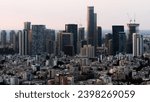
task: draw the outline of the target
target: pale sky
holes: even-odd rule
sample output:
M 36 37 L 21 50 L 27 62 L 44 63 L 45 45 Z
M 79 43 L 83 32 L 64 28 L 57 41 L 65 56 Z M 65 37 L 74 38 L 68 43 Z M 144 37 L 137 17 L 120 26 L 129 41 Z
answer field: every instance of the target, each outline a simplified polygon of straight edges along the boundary
M 118 24 L 125 25 L 126 27 L 126 23 L 128 23 L 130 18 L 136 18 L 136 21 L 141 24 L 140 27 L 141 31 L 143 29 L 150 29 L 150 0 L 0 0 L 0 29 L 22 29 L 23 27 L 23 22 L 26 21 L 31 21 L 33 25 L 34 24 L 44 24 L 48 27 L 46 28 L 60 29 L 64 29 L 64 25 L 67 23 L 74 23 L 81 24 L 86 27 L 87 13 L 87 6 L 90 5 L 94 5 L 95 7 L 95 12 L 97 13 L 98 17 L 98 25 L 102 26 L 103 29 L 111 29 L 111 25 Z

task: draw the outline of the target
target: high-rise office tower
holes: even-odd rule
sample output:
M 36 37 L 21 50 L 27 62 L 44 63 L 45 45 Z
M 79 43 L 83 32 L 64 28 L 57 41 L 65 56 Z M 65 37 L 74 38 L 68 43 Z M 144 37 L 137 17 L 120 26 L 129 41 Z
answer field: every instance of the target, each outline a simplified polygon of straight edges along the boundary
M 115 55 L 119 53 L 119 36 L 120 32 L 124 32 L 124 26 L 120 25 L 114 25 L 113 27 L 112 25 L 113 38 L 113 55 Z
M 22 39 L 23 33 L 20 29 L 18 32 L 19 44 L 19 55 L 22 55 L 22 51 L 23 47 L 22 48 L 23 43 L 22 45 L 23 40 Z
M 87 36 L 88 44 L 93 45 L 91 46 L 95 46 L 95 28 L 96 22 L 95 24 L 96 20 L 95 21 L 96 16 L 95 18 L 96 14 L 94 14 L 94 7 L 93 6 L 89 6 L 88 8 L 88 12 L 87 23 Z
M 119 53 L 123 53 L 123 55 L 126 51 L 126 36 L 125 32 L 119 32 Z
M 97 15 L 98 14 L 94 13 L 94 43 L 95 49 L 98 45 L 98 34 L 97 21 Z
M 46 28 L 45 25 L 32 25 L 32 55 L 36 55 L 44 53 L 44 32 Z
M 44 41 L 45 45 L 45 49 L 47 53 L 52 54 L 53 53 L 54 55 L 55 51 L 55 30 L 50 29 L 46 29 L 45 32 L 45 36 L 44 34 L 45 43 Z
M 55 45 L 56 45 L 54 41 L 50 40 L 48 40 L 46 44 L 46 52 L 50 54 L 54 54 L 55 55 L 56 54 L 55 49 Z
M 96 54 L 96 49 L 98 45 L 98 39 L 97 41 L 98 36 L 97 29 L 97 15 L 98 14 L 94 13 L 94 6 L 89 6 L 88 9 L 87 26 L 87 38 L 88 44 L 94 46 L 95 48 L 95 56 Z
M 79 41 L 85 40 L 85 29 L 86 28 L 83 27 L 79 28 L 78 38 L 78 42 Z
M 84 27 L 80 27 L 78 33 L 78 37 L 77 50 L 77 54 L 81 53 L 80 52 L 80 49 L 82 45 L 81 42 L 85 40 L 85 28 Z
M 32 44 L 32 35 L 31 26 L 31 22 L 24 22 L 24 30 L 23 31 L 24 35 L 27 35 L 27 54 L 30 55 L 31 54 Z
M 108 47 L 108 43 L 111 38 L 112 40 L 112 34 L 110 33 L 106 33 L 105 36 L 105 47 L 109 48 Z
M 112 34 L 108 33 L 106 33 L 105 36 L 105 46 L 108 50 L 108 54 L 111 55 L 113 50 L 112 49 Z
M 15 48 L 16 38 L 16 32 L 13 30 L 11 30 L 9 34 L 11 35 L 9 35 L 10 37 L 10 38 L 9 42 L 11 46 L 14 50 L 15 52 Z
M 142 56 L 143 54 L 143 36 L 139 34 L 135 33 L 133 33 L 133 56 Z
M 28 55 L 31 55 L 32 53 L 32 30 L 30 30 L 32 29 L 28 30 Z
M 58 51 L 61 51 L 65 53 L 64 54 L 72 56 L 73 54 L 73 34 L 72 33 L 60 32 L 59 32 L 57 36 L 58 37 L 57 42 L 58 40 L 58 46 L 57 44 L 58 48 Z M 60 53 L 61 52 L 59 52 L 59 53 Z
M 103 46 L 102 45 L 102 29 L 99 25 L 99 27 L 97 27 L 97 38 L 96 36 L 97 40 L 97 44 L 95 44 L 99 47 Z
M 74 54 L 77 54 L 77 48 L 78 34 L 78 25 L 76 24 L 66 24 L 65 27 L 65 31 L 69 33 L 72 33 L 73 35 L 73 44 L 74 50 Z
M 127 43 L 127 53 L 132 54 L 133 52 L 132 53 L 133 46 L 133 42 L 132 44 L 133 40 L 132 41 L 133 37 L 133 33 L 139 33 L 139 24 L 134 23 L 130 23 L 126 25 L 128 25 L 128 30 Z
M 15 34 L 16 34 L 14 30 L 11 30 L 9 34 L 11 35 L 9 35 L 10 37 L 9 43 L 12 44 L 13 44 L 15 39 L 14 38 Z
M 1 44 L 2 48 L 5 48 L 6 47 L 7 37 L 6 38 L 7 34 L 5 30 L 2 30 L 1 33 Z
M 28 53 L 28 35 L 27 31 L 22 30 L 24 31 L 19 30 L 18 32 L 19 36 L 19 54 L 22 55 L 27 55 Z

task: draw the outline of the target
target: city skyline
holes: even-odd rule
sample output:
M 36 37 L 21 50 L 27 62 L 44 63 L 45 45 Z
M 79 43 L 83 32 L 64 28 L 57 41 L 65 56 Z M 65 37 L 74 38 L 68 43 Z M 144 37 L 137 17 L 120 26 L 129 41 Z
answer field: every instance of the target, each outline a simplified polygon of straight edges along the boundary
M 94 5 L 95 9 L 95 12 L 97 12 L 98 18 L 98 24 L 100 27 L 101 25 L 103 29 L 111 29 L 111 26 L 120 24 L 121 25 L 125 25 L 127 28 L 126 24 L 129 23 L 130 19 L 134 19 L 135 18 L 137 22 L 141 24 L 140 28 L 141 30 L 145 29 L 149 29 L 150 24 L 147 22 L 150 16 L 148 13 L 150 11 L 149 4 L 148 6 L 149 2 L 148 0 L 138 1 L 140 0 L 131 0 L 133 1 L 125 0 L 121 0 L 123 1 L 117 0 L 110 1 L 104 0 L 97 1 L 81 0 L 61 0 L 63 1 L 57 0 L 35 0 L 28 0 L 24 1 L 16 0 L 9 1 L 11 0 L 0 0 L 0 8 L 1 16 L 0 23 L 1 21 L 0 29 L 8 29 L 6 30 L 13 29 L 20 29 L 24 28 L 22 23 L 26 21 L 30 21 L 34 24 L 44 24 L 48 27 L 46 28 L 51 28 L 59 30 L 64 29 L 64 25 L 70 23 L 77 24 L 81 24 L 85 27 L 88 25 L 86 24 L 87 18 L 87 6 L 92 5 Z M 142 9 L 140 6 L 142 3 Z

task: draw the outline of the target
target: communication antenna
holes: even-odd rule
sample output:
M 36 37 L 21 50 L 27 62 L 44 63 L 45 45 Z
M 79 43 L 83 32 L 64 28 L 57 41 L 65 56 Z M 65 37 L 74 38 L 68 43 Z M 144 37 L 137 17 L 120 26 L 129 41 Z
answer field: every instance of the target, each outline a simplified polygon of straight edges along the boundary
M 127 13 L 127 16 L 129 20 L 129 23 L 132 23 L 132 19 L 129 15 L 129 13 Z
M 136 23 L 136 14 L 134 12 L 134 23 Z

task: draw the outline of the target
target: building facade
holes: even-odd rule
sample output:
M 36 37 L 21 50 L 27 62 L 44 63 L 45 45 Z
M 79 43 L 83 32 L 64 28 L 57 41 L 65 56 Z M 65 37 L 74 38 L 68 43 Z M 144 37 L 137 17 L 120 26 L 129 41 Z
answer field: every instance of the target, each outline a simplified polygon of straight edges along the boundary
M 119 53 L 119 36 L 120 32 L 124 32 L 124 26 L 120 25 L 115 25 L 113 26 L 112 26 L 113 40 L 113 55 L 115 55 Z
M 44 53 L 44 32 L 46 28 L 45 25 L 32 25 L 32 55 L 36 55 Z
M 135 33 L 133 33 L 133 56 L 137 56 L 135 57 L 140 56 L 144 55 L 143 54 L 143 36 L 139 34 Z

